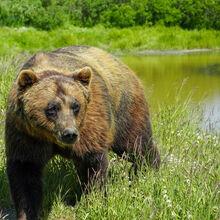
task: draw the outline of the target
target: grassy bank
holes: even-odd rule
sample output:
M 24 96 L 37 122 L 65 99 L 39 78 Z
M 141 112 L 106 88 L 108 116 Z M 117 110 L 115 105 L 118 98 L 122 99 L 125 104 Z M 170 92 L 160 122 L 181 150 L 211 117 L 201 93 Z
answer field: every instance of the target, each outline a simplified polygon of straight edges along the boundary
M 134 27 L 121 29 L 113 28 L 105 28 L 101 26 L 97 26 L 92 28 L 67 27 L 63 29 L 58 29 L 51 31 L 42 31 L 31 28 L 18 28 L 0 27 L 0 55 L 7 54 L 12 54 L 28 52 L 33 53 L 40 50 L 50 50 L 64 46 L 75 45 L 90 45 L 102 48 L 112 53 L 118 54 L 146 50 L 159 49 L 164 50 L 206 48 L 220 48 L 220 31 L 210 30 L 192 30 L 190 31 L 184 30 L 178 27 L 174 27 L 168 28 L 159 26 L 153 27 Z
M 139 173 L 139 177 L 132 180 L 130 185 L 128 178 L 128 171 L 130 164 L 118 158 L 112 153 L 110 159 L 109 182 L 107 186 L 107 199 L 104 198 L 103 193 L 96 189 L 89 194 L 86 199 L 83 195 L 81 201 L 76 203 L 74 207 L 68 205 L 73 203 L 74 196 L 77 191 L 76 178 L 76 173 L 71 162 L 57 158 L 50 163 L 46 170 L 44 184 L 45 198 L 43 211 L 45 218 L 69 220 L 76 219 L 109 219 L 114 220 L 143 219 L 217 219 L 220 217 L 219 176 L 220 170 L 218 157 L 220 159 L 220 138 L 216 134 L 201 130 L 199 126 L 200 121 L 198 109 L 191 109 L 188 100 L 183 103 L 179 104 L 177 99 L 176 103 L 171 106 L 165 106 L 160 109 L 159 114 L 152 116 L 154 136 L 160 150 L 163 162 L 158 173 L 150 170 Z M 7 219 L 6 215 L 11 214 L 12 210 L 5 170 L 5 161 L 3 132 L 6 104 L 6 96 L 11 83 L 17 71 L 17 69 L 23 61 L 24 57 L 1 56 L 0 59 L 0 108 L 0 219 Z M 44 41 L 46 41 L 46 36 L 50 36 L 55 42 L 56 35 L 51 32 L 37 32 L 31 28 L 23 32 L 13 29 L 8 29 L 16 35 L 9 35 L 14 37 L 21 33 L 18 42 L 21 42 L 22 36 L 32 50 L 35 50 L 40 44 L 43 49 L 51 49 L 46 47 L 49 43 L 41 45 L 42 38 L 38 40 L 37 33 L 40 35 L 45 35 Z M 30 33 L 36 41 L 31 48 L 31 43 L 27 40 Z M 27 52 L 29 48 L 22 45 Z M 53 48 L 59 46 L 53 44 Z M 21 46 L 17 46 L 18 52 Z M 91 29 L 84 29 L 91 32 Z M 94 37 L 92 42 L 95 43 Z M 80 37 L 76 39 L 84 39 Z M 2 36 L 2 30 L 0 34 Z

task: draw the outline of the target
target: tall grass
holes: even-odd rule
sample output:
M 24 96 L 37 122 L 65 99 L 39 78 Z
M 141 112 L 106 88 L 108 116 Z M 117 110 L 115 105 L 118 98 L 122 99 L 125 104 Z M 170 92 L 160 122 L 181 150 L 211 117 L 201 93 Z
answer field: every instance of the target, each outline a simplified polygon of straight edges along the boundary
M 144 50 L 159 49 L 163 50 L 178 49 L 212 48 L 220 48 L 220 31 L 210 30 L 184 30 L 178 27 L 174 27 L 168 28 L 159 26 L 153 27 L 134 27 L 121 29 L 113 28 L 105 28 L 102 26 L 98 26 L 91 28 L 67 27 L 64 29 L 59 29 L 47 32 L 25 27 L 19 28 L 0 27 L 0 55 L 30 52 L 31 53 L 41 50 L 50 50 L 64 46 L 75 45 L 85 45 L 96 46 L 104 49 L 110 52 L 117 54 L 140 51 Z
M 128 177 L 128 171 L 131 164 L 121 159 L 111 152 L 108 182 L 106 187 L 107 191 L 107 198 L 104 197 L 104 193 L 95 187 L 87 196 L 82 195 L 80 201 L 76 201 L 80 196 L 76 173 L 72 163 L 59 157 L 50 162 L 45 172 L 44 185 L 45 198 L 44 199 L 42 219 L 63 219 L 67 220 L 78 219 L 104 219 L 108 220 L 147 219 L 220 219 L 220 200 L 219 191 L 220 187 L 219 178 L 220 168 L 219 164 L 220 152 L 220 139 L 219 134 L 201 129 L 200 114 L 199 108 L 190 108 L 190 97 L 182 104 L 177 97 L 175 105 L 166 106 L 162 106 L 158 114 L 152 117 L 155 142 L 157 143 L 161 153 L 162 163 L 159 171 L 149 170 L 143 170 L 139 172 L 137 178 L 133 176 L 131 182 Z M 17 70 L 17 66 L 23 61 L 25 57 L 0 57 L 0 143 L 0 218 L 10 219 L 12 215 L 11 203 L 5 169 L 4 138 L 3 130 L 6 106 L 6 98 L 8 90 Z
M 96 189 L 90 193 L 87 197 L 83 196 L 80 202 L 74 207 L 70 207 L 66 206 L 66 199 L 61 197 L 53 203 L 53 207 L 50 215 L 50 219 L 60 219 L 61 217 L 65 219 L 168 219 L 218 219 L 220 214 L 219 203 L 219 176 L 220 140 L 217 134 L 199 129 L 199 113 L 194 109 L 190 110 L 188 100 L 184 105 L 177 103 L 173 106 L 163 107 L 158 115 L 154 118 L 153 122 L 154 134 L 160 149 L 163 161 L 159 172 L 151 170 L 139 172 L 138 177 L 129 182 L 128 171 L 130 164 L 118 158 L 112 154 L 110 162 L 109 181 L 107 188 L 107 198 L 104 197 L 104 193 Z

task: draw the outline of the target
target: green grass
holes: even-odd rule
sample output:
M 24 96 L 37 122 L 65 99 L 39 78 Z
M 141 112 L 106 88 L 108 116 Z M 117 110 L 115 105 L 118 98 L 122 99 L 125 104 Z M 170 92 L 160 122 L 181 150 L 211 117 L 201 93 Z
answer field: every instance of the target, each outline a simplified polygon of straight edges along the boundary
M 116 54 L 126 53 L 145 50 L 158 49 L 164 50 L 179 49 L 211 48 L 220 48 L 220 31 L 210 30 L 192 30 L 190 31 L 184 30 L 178 27 L 174 27 L 168 28 L 159 26 L 153 27 L 134 27 L 121 29 L 113 28 L 109 28 L 107 29 L 101 26 L 97 26 L 92 28 L 68 27 L 47 32 L 25 27 L 19 28 L 0 27 L 0 54 L 11 54 L 28 52 L 33 53 L 40 50 L 51 50 L 60 47 L 72 45 L 85 45 L 83 44 L 99 47 Z
M 152 116 L 154 135 L 156 141 L 161 152 L 162 162 L 160 170 L 156 172 L 152 170 L 144 171 L 140 172 L 138 177 L 129 182 L 128 175 L 129 163 L 118 158 L 112 153 L 110 158 L 109 181 L 107 185 L 107 198 L 104 197 L 104 193 L 99 191 L 99 189 L 95 189 L 86 197 L 83 195 L 80 201 L 74 206 L 69 206 L 78 194 L 78 186 L 76 182 L 77 179 L 75 170 L 71 162 L 58 157 L 50 163 L 45 172 L 44 187 L 45 195 L 43 207 L 44 219 L 60 219 L 64 220 L 81 219 L 104 219 L 108 220 L 147 219 L 220 219 L 220 198 L 219 194 L 220 188 L 219 178 L 220 168 L 219 164 L 220 152 L 220 135 L 214 132 L 209 132 L 201 129 L 200 112 L 197 108 L 190 108 L 190 98 L 183 103 L 179 103 L 179 96 L 174 105 L 166 106 L 162 107 L 157 115 Z M 1 56 L 0 61 L 0 153 L 0 220 L 4 216 L 11 212 L 11 203 L 5 169 L 4 136 L 4 124 L 7 93 L 20 64 L 28 57 L 22 56 Z M 53 34 L 44 32 L 37 32 L 39 34 Z M 31 31 L 36 32 L 33 29 L 28 29 L 27 34 Z M 11 32 L 15 32 L 17 36 L 17 31 L 10 29 Z M 36 46 L 41 42 L 36 42 Z

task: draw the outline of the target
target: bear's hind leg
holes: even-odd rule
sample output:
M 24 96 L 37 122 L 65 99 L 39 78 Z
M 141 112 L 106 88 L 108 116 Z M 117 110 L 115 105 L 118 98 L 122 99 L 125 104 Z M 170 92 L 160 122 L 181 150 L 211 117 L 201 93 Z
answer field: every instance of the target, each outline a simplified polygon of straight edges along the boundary
M 140 135 L 136 135 L 136 138 L 134 138 L 134 134 L 130 134 L 132 135 L 127 134 L 127 138 L 121 138 L 112 148 L 112 149 L 118 156 L 123 157 L 124 154 L 128 161 L 132 162 L 135 169 L 136 170 L 140 168 L 140 166 L 147 165 L 152 168 L 154 168 L 158 169 L 160 165 L 161 160 L 160 159 L 160 155 L 159 151 L 157 147 L 152 141 L 152 137 L 151 126 L 149 131 L 149 129 L 141 134 Z
M 133 163 L 133 167 L 135 167 L 135 169 L 139 168 L 144 165 L 144 166 L 147 165 L 151 168 L 159 169 L 160 163 L 161 162 L 160 157 L 159 151 L 157 147 L 153 142 L 152 140 L 152 136 L 147 135 L 137 136 L 135 143 L 128 148 L 128 159 Z
M 87 153 L 81 157 L 78 157 L 74 158 L 74 162 L 78 175 L 81 187 L 82 187 L 83 191 L 87 193 L 89 190 L 89 186 L 92 184 L 98 183 L 102 188 L 105 184 L 106 182 L 106 178 L 108 167 L 108 162 L 109 164 L 108 157 L 108 152 L 95 152 L 91 153 Z

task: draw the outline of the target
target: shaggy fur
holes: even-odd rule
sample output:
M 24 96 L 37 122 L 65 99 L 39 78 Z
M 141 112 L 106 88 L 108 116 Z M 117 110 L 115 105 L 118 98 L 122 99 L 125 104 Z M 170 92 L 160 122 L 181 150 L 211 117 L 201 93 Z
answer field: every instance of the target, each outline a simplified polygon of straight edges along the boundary
M 91 179 L 105 179 L 108 166 L 108 151 L 112 150 L 119 155 L 126 154 L 129 160 L 137 166 L 146 163 L 151 167 L 159 168 L 160 162 L 160 156 L 157 148 L 152 141 L 152 132 L 148 106 L 141 83 L 130 69 L 116 58 L 99 49 L 85 46 L 72 46 L 49 52 L 39 52 L 24 64 L 12 85 L 8 98 L 6 122 L 6 142 L 7 170 L 11 193 L 17 213 L 17 219 L 38 219 L 39 212 L 42 202 L 42 177 L 43 169 L 50 159 L 57 154 L 73 160 L 81 182 L 86 189 Z M 74 143 L 68 144 L 62 139 L 66 128 L 73 130 L 76 138 Z

